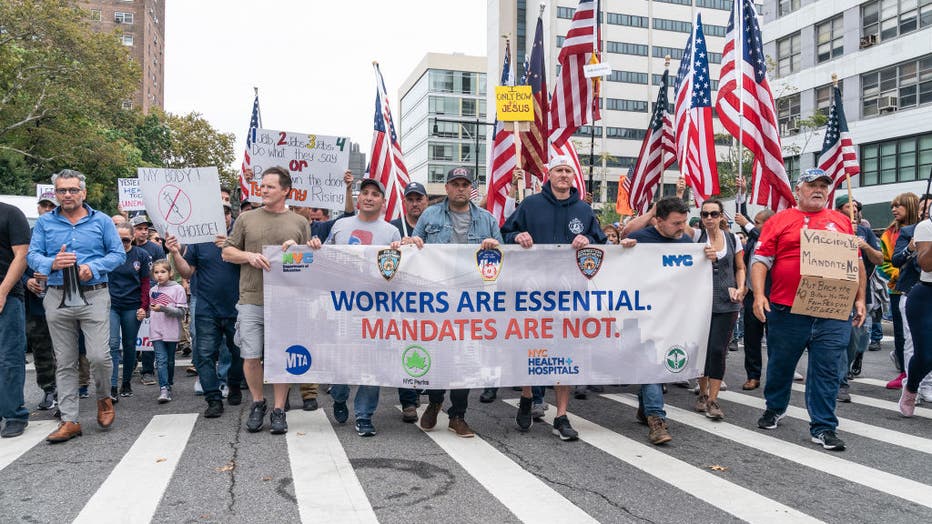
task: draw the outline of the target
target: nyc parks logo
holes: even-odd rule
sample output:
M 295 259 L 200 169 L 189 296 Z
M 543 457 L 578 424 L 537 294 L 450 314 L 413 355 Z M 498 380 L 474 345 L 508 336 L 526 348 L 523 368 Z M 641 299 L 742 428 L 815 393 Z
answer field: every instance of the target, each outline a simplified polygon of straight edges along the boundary
M 411 345 L 406 348 L 402 355 L 402 365 L 404 370 L 410 377 L 417 378 L 422 377 L 429 372 L 431 365 L 431 356 L 424 348 L 418 345 Z

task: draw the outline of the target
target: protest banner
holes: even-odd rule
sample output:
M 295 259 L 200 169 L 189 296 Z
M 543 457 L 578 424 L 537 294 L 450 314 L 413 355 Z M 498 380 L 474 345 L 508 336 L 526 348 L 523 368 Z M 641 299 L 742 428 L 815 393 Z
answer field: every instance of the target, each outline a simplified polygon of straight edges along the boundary
M 149 329 L 150 321 L 148 317 L 147 317 L 142 320 L 137 334 L 136 343 L 136 351 L 154 351 L 152 342 L 149 338 Z
M 132 211 L 145 211 L 145 206 L 140 187 L 138 178 L 118 178 L 118 202 L 121 210 L 129 212 Z
M 174 235 L 181 244 L 213 242 L 216 236 L 226 233 L 225 221 L 220 192 L 219 176 L 216 167 L 167 169 L 155 168 L 138 168 L 138 179 L 148 217 L 162 235 Z
M 268 246 L 263 252 L 272 262 L 272 270 L 264 273 L 265 381 L 271 383 L 340 383 L 438 389 L 525 385 L 651 383 L 680 381 L 699 376 L 703 371 L 711 314 L 711 266 L 699 244 L 644 245 L 626 249 L 616 246 L 592 246 L 576 250 L 568 246 L 539 245 L 527 250 L 514 245 L 492 250 L 479 250 L 477 245 L 426 245 L 421 251 L 409 246 L 399 251 L 377 246 L 325 246 L 315 252 L 304 246 L 282 253 L 280 246 Z
M 859 284 L 858 277 L 859 265 L 857 237 L 851 235 L 830 231 L 803 229 L 800 235 L 800 273 L 802 277 L 791 309 L 791 313 L 831 319 L 847 320 L 850 315 Z
M 260 175 L 266 169 L 275 165 L 287 168 L 292 178 L 293 189 L 287 201 L 287 205 L 343 210 L 345 206 L 346 187 L 342 179 L 349 163 L 350 140 L 344 137 L 308 134 L 262 129 L 258 129 L 250 151 L 251 165 L 255 175 L 250 183 L 250 201 L 261 202 Z

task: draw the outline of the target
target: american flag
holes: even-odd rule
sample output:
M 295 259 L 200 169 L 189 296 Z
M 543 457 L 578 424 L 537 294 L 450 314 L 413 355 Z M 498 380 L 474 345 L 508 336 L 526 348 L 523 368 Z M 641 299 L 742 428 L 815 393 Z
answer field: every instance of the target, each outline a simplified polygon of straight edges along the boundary
M 546 175 L 548 160 L 549 113 L 550 109 L 549 98 L 546 81 L 543 30 L 543 18 L 539 17 L 537 23 L 532 49 L 525 77 L 527 85 L 531 85 L 534 102 L 534 121 L 529 123 L 529 131 L 520 133 L 522 148 L 522 164 L 528 175 L 525 183 L 527 188 L 532 187 L 532 176 L 542 181 Z
M 250 153 L 252 145 L 256 138 L 256 132 L 260 125 L 261 118 L 260 114 L 259 105 L 258 93 L 256 92 L 250 120 L 249 130 L 247 132 L 243 163 L 242 164 L 240 178 L 241 197 L 243 201 L 250 200 L 250 187 L 244 177 L 245 171 L 251 167 L 251 160 Z
M 709 75 L 706 44 L 701 22 L 701 14 L 697 14 L 696 23 L 686 45 L 676 81 L 675 124 L 676 154 L 680 169 L 688 184 L 693 188 L 696 201 L 700 203 L 719 191 L 711 101 L 711 81 Z
M 632 209 L 643 214 L 647 211 L 654 196 L 655 191 L 661 180 L 664 170 L 675 162 L 676 156 L 673 128 L 668 109 L 667 89 L 669 73 L 665 70 L 663 75 L 649 126 L 642 145 L 637 161 L 632 172 L 625 180 L 625 189 L 628 195 L 628 201 Z
M 585 78 L 584 67 L 587 63 L 597 63 L 601 44 L 600 32 L 597 21 L 598 0 L 580 0 L 559 55 L 560 75 L 554 88 L 550 111 L 551 139 L 555 144 L 562 145 L 580 126 L 600 120 L 598 92 L 598 80 Z
M 551 142 L 550 145 L 550 153 L 551 157 L 558 156 L 569 156 L 573 164 L 575 173 L 574 180 L 574 185 L 579 192 L 579 198 L 584 199 L 587 193 L 585 179 L 583 175 L 582 168 L 578 155 L 572 140 L 567 140 L 563 145 L 559 146 Z
M 480 197 L 480 193 L 478 187 L 477 182 L 474 181 L 473 185 L 471 186 L 470 195 L 470 200 L 474 202 L 475 202 L 479 201 Z
M 376 77 L 377 91 L 375 105 L 373 142 L 370 157 L 369 177 L 380 181 L 385 188 L 386 207 L 385 220 L 390 221 L 401 216 L 402 212 L 402 194 L 404 187 L 409 183 L 409 178 L 391 114 L 385 85 L 378 64 L 374 63 L 374 68 Z
M 150 291 L 150 304 L 157 304 L 163 306 L 174 306 L 174 301 L 170 298 L 168 294 L 161 292 L 157 290 Z
M 830 110 L 822 149 L 818 160 L 819 168 L 825 171 L 833 180 L 832 191 L 827 200 L 833 202 L 835 189 L 839 187 L 846 178 L 846 174 L 851 177 L 857 176 L 860 172 L 855 148 L 848 131 L 848 127 L 843 107 L 840 89 L 836 85 L 833 89 L 833 100 Z
M 494 135 L 491 153 L 491 175 L 487 184 L 487 196 L 486 207 L 498 220 L 501 226 L 505 221 L 505 204 L 511 188 L 512 173 L 516 165 L 516 152 L 513 132 L 505 130 L 504 122 L 496 121 L 493 131 Z M 505 53 L 501 79 L 501 85 L 513 85 L 513 78 L 510 65 L 510 43 L 506 41 Z
M 785 171 L 773 97 L 766 76 L 765 55 L 762 48 L 762 38 L 754 4 L 749 0 L 739 0 L 734 2 L 735 9 L 731 14 L 727 28 L 716 108 L 721 124 L 753 154 L 753 168 L 752 181 L 755 203 L 779 210 L 792 206 L 795 202 L 791 186 Z M 735 27 L 736 11 L 738 15 L 739 27 Z M 740 53 L 735 49 L 739 44 L 742 48 Z M 740 89 L 738 83 L 739 77 L 741 81 Z

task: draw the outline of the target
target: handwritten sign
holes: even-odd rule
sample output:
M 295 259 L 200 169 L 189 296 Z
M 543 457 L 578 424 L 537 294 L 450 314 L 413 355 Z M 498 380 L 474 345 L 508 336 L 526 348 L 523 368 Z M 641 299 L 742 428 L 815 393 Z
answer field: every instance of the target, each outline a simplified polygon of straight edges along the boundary
M 224 234 L 226 230 L 221 198 L 219 178 L 216 167 L 174 169 L 138 168 L 138 178 L 143 199 L 149 218 L 160 232 L 176 236 L 181 243 L 188 244 L 214 241 L 216 235 Z
M 121 210 L 126 211 L 145 211 L 145 204 L 144 204 L 138 178 L 118 178 L 118 199 Z
M 858 274 L 857 238 L 852 235 L 829 231 L 802 229 L 800 241 L 800 270 L 802 277 L 796 293 L 791 313 L 841 320 L 848 320 L 859 285 Z
M 286 204 L 301 207 L 312 207 L 336 210 L 342 210 L 345 206 L 346 187 L 343 181 L 343 176 L 349 164 L 349 140 L 345 137 L 318 135 L 258 129 L 250 153 L 251 163 L 255 176 L 250 183 L 250 201 L 261 202 L 259 187 L 261 181 L 259 177 L 264 170 L 273 166 L 281 166 L 287 168 L 292 178 L 293 188 Z
M 496 86 L 496 111 L 498 120 L 506 122 L 525 122 L 534 120 L 534 107 L 532 90 L 530 86 Z

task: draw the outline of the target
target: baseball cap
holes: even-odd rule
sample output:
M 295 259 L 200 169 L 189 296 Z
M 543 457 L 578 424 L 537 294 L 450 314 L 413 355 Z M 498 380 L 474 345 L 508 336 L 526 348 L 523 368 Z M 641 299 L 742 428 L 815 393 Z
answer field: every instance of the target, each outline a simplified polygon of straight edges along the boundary
M 457 179 L 464 179 L 473 184 L 474 179 L 469 169 L 465 167 L 456 167 L 448 171 L 446 178 L 446 182 L 450 182 Z
M 832 179 L 824 170 L 817 168 L 810 168 L 803 172 L 798 179 L 796 185 L 798 186 L 803 183 L 808 182 L 813 182 L 820 179 L 824 178 L 827 182 L 831 183 Z
M 385 189 L 381 182 L 375 179 L 369 178 L 363 178 L 360 187 L 360 191 L 368 185 L 373 185 L 377 187 L 380 192 L 384 197 L 385 193 Z
M 404 195 L 406 196 L 413 193 L 420 194 L 426 196 L 427 194 L 425 187 L 421 184 L 417 182 L 412 181 L 405 187 L 404 191 Z
M 41 203 L 46 201 L 56 206 L 58 205 L 57 199 L 55 197 L 54 191 L 45 191 L 39 196 L 38 203 Z
M 548 171 L 560 166 L 566 166 L 573 170 L 574 174 L 576 171 L 576 167 L 569 156 L 563 155 L 557 155 L 552 158 L 548 164 Z
M 132 218 L 130 222 L 131 226 L 134 227 L 141 225 L 146 225 L 150 227 L 153 225 L 152 223 L 145 214 L 142 214 Z

